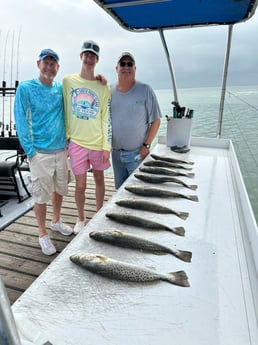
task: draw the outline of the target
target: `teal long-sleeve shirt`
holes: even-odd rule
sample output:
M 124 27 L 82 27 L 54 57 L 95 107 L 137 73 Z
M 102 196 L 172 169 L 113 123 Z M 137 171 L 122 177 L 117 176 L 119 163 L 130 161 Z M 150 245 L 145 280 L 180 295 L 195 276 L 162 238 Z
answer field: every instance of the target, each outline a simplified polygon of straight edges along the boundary
M 29 158 L 33 157 L 37 151 L 45 152 L 52 151 L 57 151 L 66 147 L 66 136 L 63 105 L 62 90 L 62 85 L 54 81 L 51 87 L 41 83 L 39 79 L 33 79 L 27 81 L 21 82 L 17 89 L 15 98 L 14 109 L 15 124 L 18 136 L 22 146 L 25 152 Z

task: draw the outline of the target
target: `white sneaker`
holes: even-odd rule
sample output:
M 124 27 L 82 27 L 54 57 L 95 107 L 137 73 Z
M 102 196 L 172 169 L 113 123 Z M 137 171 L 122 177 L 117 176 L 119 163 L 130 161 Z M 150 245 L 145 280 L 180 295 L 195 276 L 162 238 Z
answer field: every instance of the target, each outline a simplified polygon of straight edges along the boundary
M 42 252 L 46 255 L 52 255 L 56 253 L 56 249 L 54 245 L 52 243 L 48 235 L 46 235 L 42 237 L 39 237 L 39 242 Z
M 78 234 L 84 227 L 85 226 L 85 222 L 83 221 L 77 221 L 77 222 L 73 230 L 74 234 Z
M 62 234 L 68 236 L 72 234 L 73 232 L 72 228 L 69 226 L 65 224 L 60 221 L 59 221 L 55 223 L 51 222 L 50 226 L 51 230 L 60 232 Z

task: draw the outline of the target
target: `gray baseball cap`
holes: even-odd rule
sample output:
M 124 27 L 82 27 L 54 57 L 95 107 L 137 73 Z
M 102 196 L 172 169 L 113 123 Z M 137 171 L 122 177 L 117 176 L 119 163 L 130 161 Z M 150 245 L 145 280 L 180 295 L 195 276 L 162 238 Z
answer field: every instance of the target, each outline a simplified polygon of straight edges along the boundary
M 92 52 L 93 53 L 99 57 L 99 54 L 100 50 L 99 45 L 95 42 L 91 40 L 87 40 L 89 41 L 85 41 L 82 45 L 81 49 L 81 53 L 88 51 Z

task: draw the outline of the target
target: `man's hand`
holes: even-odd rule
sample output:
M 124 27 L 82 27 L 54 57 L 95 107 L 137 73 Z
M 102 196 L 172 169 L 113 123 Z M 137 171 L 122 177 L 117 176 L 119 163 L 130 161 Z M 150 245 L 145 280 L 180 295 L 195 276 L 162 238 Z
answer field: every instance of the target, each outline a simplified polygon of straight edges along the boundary
M 105 77 L 103 75 L 97 74 L 99 75 L 95 76 L 95 80 L 97 80 L 101 82 L 103 86 L 107 85 L 107 81 Z
M 103 153 L 103 163 L 105 163 L 109 161 L 110 157 L 110 151 L 108 151 L 104 150 Z

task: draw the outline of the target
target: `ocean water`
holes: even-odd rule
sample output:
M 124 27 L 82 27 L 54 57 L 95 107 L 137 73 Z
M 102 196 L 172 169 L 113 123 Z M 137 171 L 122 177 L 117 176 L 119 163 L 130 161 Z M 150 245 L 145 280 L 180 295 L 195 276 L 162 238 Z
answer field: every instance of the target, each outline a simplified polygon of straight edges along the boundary
M 224 109 L 222 132 L 221 138 L 230 138 L 233 142 L 243 177 L 254 213 L 258 223 L 258 86 L 235 86 L 233 87 L 227 87 Z M 180 105 L 194 110 L 192 136 L 203 137 L 212 137 L 216 138 L 218 117 L 220 104 L 220 88 L 215 87 L 205 88 L 178 89 L 178 98 Z M 171 103 L 174 99 L 173 90 L 155 90 L 162 112 L 161 124 L 158 135 L 166 135 L 167 123 L 165 115 L 171 116 L 173 107 Z M 12 114 L 13 100 L 4 99 L 0 96 L 0 120 L 2 122 L 3 110 L 5 114 L 5 125 L 13 125 L 13 118 Z M 108 172 L 113 172 L 111 167 Z M 157 140 L 156 137 L 154 144 Z
M 227 88 L 225 99 L 221 137 L 231 139 L 233 143 L 239 163 L 242 174 L 257 223 L 258 223 L 258 86 L 243 86 L 239 87 L 236 86 Z M 180 105 L 194 110 L 192 136 L 201 137 L 212 137 L 216 138 L 221 93 L 219 88 L 214 88 L 195 88 L 178 90 L 178 99 Z M 159 131 L 159 135 L 165 135 L 167 123 L 165 115 L 172 116 L 172 105 L 171 103 L 174 99 L 172 90 L 155 90 L 163 115 Z

